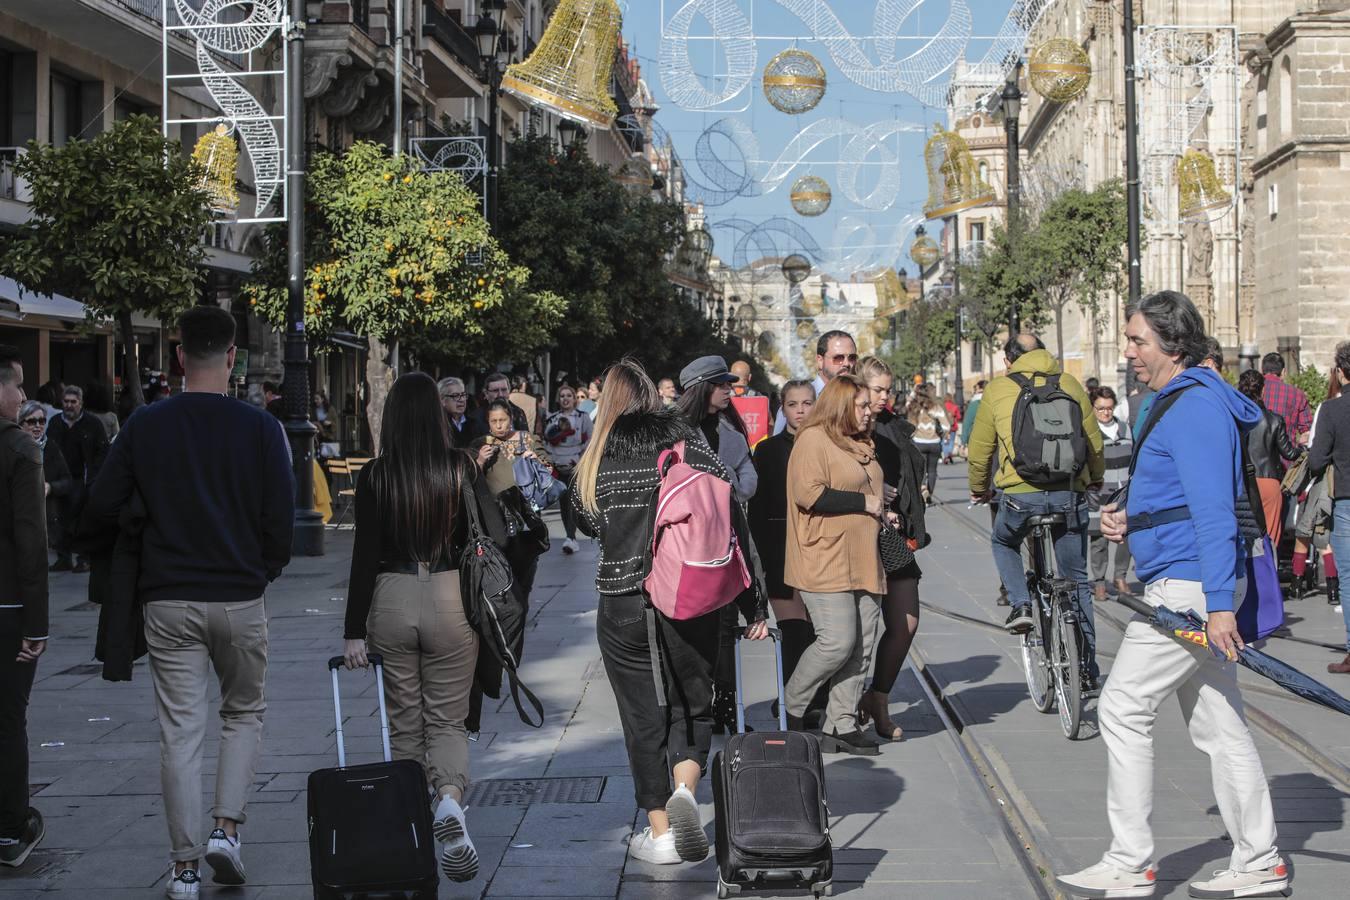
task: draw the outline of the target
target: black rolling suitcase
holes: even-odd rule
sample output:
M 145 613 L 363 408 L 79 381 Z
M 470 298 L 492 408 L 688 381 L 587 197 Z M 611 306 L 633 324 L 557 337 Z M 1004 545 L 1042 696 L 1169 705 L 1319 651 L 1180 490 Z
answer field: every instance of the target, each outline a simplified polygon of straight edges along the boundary
M 746 890 L 809 890 L 817 897 L 832 895 L 832 856 L 823 765 L 817 739 L 810 734 L 787 731 L 780 633 L 770 629 L 775 651 L 778 690 L 780 731 L 745 733 L 741 645 L 739 637 L 736 644 L 737 734 L 730 737 L 712 764 L 719 899 Z
M 338 681 L 343 656 L 330 659 L 337 737 L 338 767 L 314 771 L 308 777 L 307 800 L 311 868 L 315 900 L 338 900 L 351 894 L 400 896 L 431 900 L 437 897 L 438 876 L 429 792 L 423 767 L 414 760 L 392 761 L 384 691 L 382 658 L 377 654 L 368 655 L 377 680 L 384 762 L 347 767 Z

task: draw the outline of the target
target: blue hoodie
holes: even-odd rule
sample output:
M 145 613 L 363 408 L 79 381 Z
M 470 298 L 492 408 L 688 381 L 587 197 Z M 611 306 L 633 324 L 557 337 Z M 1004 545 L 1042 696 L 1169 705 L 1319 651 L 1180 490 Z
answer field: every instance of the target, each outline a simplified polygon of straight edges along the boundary
M 1236 580 L 1244 572 L 1245 554 L 1239 535 L 1235 504 L 1243 485 L 1241 454 L 1243 435 L 1262 420 L 1261 410 L 1255 403 L 1232 388 L 1218 373 L 1203 367 L 1191 367 L 1174 378 L 1155 396 L 1151 411 L 1158 408 L 1162 399 L 1188 385 L 1199 384 L 1176 400 L 1143 443 L 1128 494 L 1127 510 L 1130 517 L 1186 505 L 1192 518 L 1129 534 L 1128 539 L 1139 579 L 1146 584 L 1165 577 L 1202 583 L 1208 612 L 1233 610 Z

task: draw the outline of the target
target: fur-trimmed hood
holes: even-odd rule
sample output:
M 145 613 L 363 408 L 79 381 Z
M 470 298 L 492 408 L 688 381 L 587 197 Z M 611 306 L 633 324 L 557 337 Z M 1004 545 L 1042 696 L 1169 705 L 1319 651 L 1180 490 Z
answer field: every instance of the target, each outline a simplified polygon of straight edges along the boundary
M 630 413 L 619 417 L 609 433 L 604 451 L 604 458 L 619 461 L 653 459 L 654 455 L 682 440 L 689 440 L 696 436 L 694 429 L 681 414 L 674 410 Z

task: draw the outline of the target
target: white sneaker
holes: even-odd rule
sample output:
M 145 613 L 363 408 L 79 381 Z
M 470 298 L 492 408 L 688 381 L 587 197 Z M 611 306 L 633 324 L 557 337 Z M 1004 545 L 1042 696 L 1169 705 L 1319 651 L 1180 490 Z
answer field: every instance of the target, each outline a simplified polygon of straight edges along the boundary
M 237 834 L 233 837 L 228 836 L 222 828 L 215 828 L 209 836 L 205 858 L 207 863 L 213 870 L 213 882 L 224 885 L 243 885 L 245 881 L 244 867 L 242 862 L 240 840 Z
M 1207 881 L 1192 882 L 1189 886 L 1189 896 L 1209 900 L 1226 900 L 1234 898 L 1275 896 L 1284 892 L 1290 885 L 1289 871 L 1287 866 L 1282 860 L 1272 867 L 1248 872 L 1237 872 L 1229 869 L 1213 871 L 1213 878 Z
M 685 861 L 698 862 L 706 858 L 709 849 L 707 838 L 702 826 L 697 802 L 693 794 L 682 782 L 672 794 L 665 807 L 679 857 Z
M 629 841 L 629 855 L 635 859 L 657 865 L 676 865 L 683 861 L 676 847 L 673 831 L 668 831 L 658 837 L 652 837 L 650 825 L 641 832 L 633 835 Z
M 1056 878 L 1058 888 L 1073 896 L 1084 898 L 1134 898 L 1149 897 L 1154 893 L 1156 885 L 1156 872 L 1152 865 L 1139 872 L 1133 872 L 1119 868 L 1107 862 L 1103 861 L 1073 874 Z
M 200 876 L 197 870 L 185 867 L 179 874 L 174 873 L 174 864 L 170 865 L 169 880 L 166 886 L 166 896 L 172 900 L 197 900 L 200 894 Z
M 449 796 L 442 796 L 434 813 L 433 836 L 443 845 L 441 855 L 441 869 L 446 878 L 453 882 L 466 882 L 474 879 L 478 873 L 479 862 L 475 847 L 467 833 L 465 814 L 459 803 Z
M 564 539 L 562 546 L 563 553 L 567 555 L 571 555 L 579 550 L 578 542 L 574 539 Z

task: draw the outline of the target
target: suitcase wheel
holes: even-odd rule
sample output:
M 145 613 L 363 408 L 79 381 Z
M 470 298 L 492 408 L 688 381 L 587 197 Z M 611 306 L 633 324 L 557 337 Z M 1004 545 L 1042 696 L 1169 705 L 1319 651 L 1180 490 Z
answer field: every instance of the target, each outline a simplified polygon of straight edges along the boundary
M 812 895 L 818 900 L 822 897 L 833 897 L 833 887 L 832 882 L 826 882 L 822 884 L 817 884 L 812 886 Z
M 719 900 L 725 900 L 731 895 L 740 893 L 740 887 L 737 885 L 733 885 L 726 882 L 722 877 L 719 869 L 718 879 L 717 894 Z

